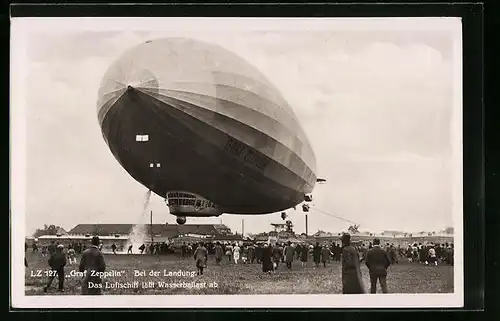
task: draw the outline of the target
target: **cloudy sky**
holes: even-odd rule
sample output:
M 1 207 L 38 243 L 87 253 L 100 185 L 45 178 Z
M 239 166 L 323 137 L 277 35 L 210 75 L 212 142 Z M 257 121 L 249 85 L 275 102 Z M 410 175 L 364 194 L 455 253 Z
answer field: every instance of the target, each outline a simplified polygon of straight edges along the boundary
M 28 234 L 45 224 L 56 224 L 68 229 L 80 223 L 139 223 L 146 191 L 144 187 L 129 176 L 113 157 L 102 137 L 96 114 L 97 93 L 101 79 L 108 66 L 126 49 L 148 39 L 175 36 L 189 37 L 218 44 L 238 54 L 255 66 L 278 88 L 298 116 L 316 154 L 319 176 L 327 179 L 329 183 L 315 186 L 313 206 L 320 210 L 358 223 L 366 230 L 438 231 L 453 224 L 452 205 L 452 144 L 454 137 L 451 125 L 454 113 L 462 113 L 453 107 L 453 63 L 457 58 L 453 50 L 453 33 L 446 30 L 399 28 L 396 22 L 389 28 L 377 28 L 381 22 L 366 22 L 363 28 L 275 28 L 253 30 L 244 27 L 234 28 L 228 24 L 224 28 L 212 29 L 200 23 L 189 28 L 169 28 L 166 20 L 164 27 L 147 30 L 90 30 L 86 28 L 65 28 L 62 21 L 56 29 L 31 28 L 24 33 L 26 48 L 24 67 L 28 77 L 24 84 L 26 120 L 26 221 Z M 269 231 L 271 223 L 282 223 L 278 214 L 259 216 L 224 215 L 220 218 L 188 219 L 188 223 L 224 223 L 234 231 L 241 231 L 241 220 L 245 218 L 245 232 Z M 309 215 L 309 233 L 315 233 L 319 229 L 334 232 L 344 229 L 350 224 L 312 209 Z M 155 194 L 150 203 L 154 223 L 176 222 L 161 198 Z M 287 211 L 298 232 L 305 232 L 304 213 L 298 209 Z

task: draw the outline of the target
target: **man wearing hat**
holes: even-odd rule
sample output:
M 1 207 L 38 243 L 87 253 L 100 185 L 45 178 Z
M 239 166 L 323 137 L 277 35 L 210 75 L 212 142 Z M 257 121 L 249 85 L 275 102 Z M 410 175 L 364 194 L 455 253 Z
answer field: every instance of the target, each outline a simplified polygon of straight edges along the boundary
M 64 283 L 64 267 L 67 263 L 66 258 L 64 251 L 64 244 L 58 244 L 56 249 L 52 256 L 49 257 L 48 263 L 51 269 L 49 272 L 48 284 L 44 288 L 44 292 L 47 292 L 53 281 L 56 275 L 58 276 L 58 291 L 63 293 Z
M 286 265 L 288 269 L 290 269 L 292 268 L 292 264 L 295 251 L 290 241 L 288 241 L 287 245 L 284 250 L 284 256 Z
M 200 242 L 194 253 L 194 259 L 196 262 L 197 271 L 197 275 L 203 275 L 203 270 L 206 265 L 208 257 L 208 252 L 206 248 L 203 243 L 204 242 Z
M 82 253 L 82 255 L 79 267 L 79 271 L 85 273 L 84 275 L 82 287 L 82 295 L 98 295 L 102 294 L 102 280 L 100 276 L 95 272 L 104 272 L 106 267 L 103 255 L 102 254 L 98 247 L 100 243 L 99 236 L 94 236 L 91 241 L 91 246 Z
M 370 280 L 371 285 L 370 289 L 370 293 L 375 294 L 378 280 L 380 282 L 381 288 L 383 293 L 388 293 L 386 278 L 387 276 L 387 270 L 391 263 L 390 257 L 386 251 L 380 247 L 380 239 L 376 238 L 373 241 L 373 248 L 368 251 L 365 263 L 369 270 Z
M 341 240 L 343 249 L 342 250 L 342 274 L 343 294 L 364 294 L 364 286 L 362 282 L 362 277 L 360 267 L 360 260 L 358 252 L 351 244 L 350 238 L 350 234 L 343 234 Z
M 224 254 L 224 252 L 220 242 L 218 241 L 217 240 L 216 245 L 214 251 L 215 249 L 215 256 L 216 264 L 219 265 L 221 264 L 222 258 Z

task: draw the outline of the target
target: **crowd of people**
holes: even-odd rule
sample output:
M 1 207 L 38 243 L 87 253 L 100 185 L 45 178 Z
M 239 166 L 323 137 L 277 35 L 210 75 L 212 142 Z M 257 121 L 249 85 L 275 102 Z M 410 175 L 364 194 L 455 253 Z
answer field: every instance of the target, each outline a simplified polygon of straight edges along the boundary
M 383 294 L 388 292 L 386 281 L 387 269 L 390 265 L 398 263 L 401 259 L 428 265 L 448 264 L 453 265 L 453 244 L 447 244 L 417 243 L 406 246 L 387 244 L 383 247 L 379 239 L 375 239 L 367 244 L 359 242 L 351 243 L 349 234 L 343 234 L 340 245 L 335 242 L 320 244 L 298 243 L 294 244 L 290 242 L 272 244 L 268 242 L 253 243 L 249 242 L 209 242 L 173 244 L 157 243 L 143 244 L 137 248 L 139 253 L 155 255 L 179 252 L 181 259 L 194 259 L 198 275 L 202 275 L 208 264 L 208 256 L 213 254 L 215 265 L 228 264 L 261 264 L 263 273 L 271 273 L 283 266 L 287 269 L 292 269 L 293 261 L 300 261 L 302 267 L 306 266 L 311 258 L 315 267 L 326 267 L 329 261 L 341 261 L 342 267 L 343 293 L 361 293 L 363 288 L 360 267 L 363 262 L 370 270 L 371 293 L 376 293 L 376 283 L 380 283 Z M 64 267 L 68 264 L 77 264 L 77 256 L 81 256 L 79 267 L 80 272 L 89 270 L 104 271 L 105 267 L 104 257 L 102 254 L 103 244 L 96 235 L 92 238 L 90 247 L 80 242 L 72 242 L 68 244 L 65 252 L 65 245 L 54 241 L 49 244 L 40 245 L 33 243 L 31 247 L 33 252 L 38 252 L 42 248 L 41 255 L 49 257 L 48 262 L 51 272 L 44 291 L 48 290 L 56 276 L 58 277 L 58 290 L 63 292 L 64 284 Z M 100 288 L 90 288 L 84 285 L 82 289 L 82 294 L 100 294 Z M 100 279 L 95 277 L 91 280 L 84 280 L 84 284 L 89 282 L 100 283 Z M 110 247 L 115 255 L 118 247 L 114 242 Z M 133 248 L 130 244 L 127 250 L 128 255 L 133 252 Z M 25 243 L 25 252 L 30 248 Z M 29 264 L 25 259 L 25 266 Z
M 400 260 L 405 259 L 410 262 L 417 262 L 423 264 L 448 264 L 453 265 L 454 249 L 452 243 L 437 244 L 429 243 L 416 243 L 405 246 L 386 243 L 384 249 L 388 254 L 392 264 L 397 264 Z M 261 263 L 263 259 L 264 249 L 268 247 L 268 242 L 204 242 L 208 254 L 219 256 L 216 252 L 216 245 L 223 249 L 219 259 L 221 263 L 226 257 L 228 262 L 241 263 Z M 321 263 L 325 264 L 330 261 L 341 261 L 342 246 L 336 242 L 310 244 L 305 243 L 291 243 L 290 245 L 293 249 L 293 257 L 297 260 L 301 261 L 303 266 L 307 264 L 311 257 L 316 265 Z M 135 250 L 131 243 L 127 248 L 127 254 L 149 254 L 154 255 L 179 253 L 181 258 L 191 257 L 199 244 L 184 242 L 180 244 L 161 242 L 140 244 Z M 59 242 L 52 241 L 48 244 L 38 244 L 34 241 L 31 246 L 33 252 L 41 253 L 42 257 L 51 257 Z M 76 255 L 81 255 L 88 247 L 87 243 L 77 242 L 66 242 L 68 255 L 73 261 Z M 284 262 L 285 249 L 288 244 L 282 242 L 271 245 L 273 261 Z M 358 252 L 361 262 L 365 259 L 368 250 L 373 247 L 372 242 L 366 243 L 357 242 L 352 244 Z M 124 250 L 123 246 L 112 243 L 107 250 L 115 254 Z M 103 243 L 99 243 L 98 249 L 103 251 Z M 29 250 L 29 245 L 25 243 L 25 250 Z
M 273 262 L 277 264 L 285 262 L 286 253 L 285 250 L 287 246 L 291 247 L 288 251 L 289 258 L 301 261 L 303 267 L 312 258 L 315 265 L 323 264 L 324 267 L 328 261 L 341 261 L 342 245 L 336 242 L 324 243 L 321 245 L 317 241 L 315 245 L 306 243 L 278 243 L 270 245 L 266 242 L 256 243 L 241 243 L 204 242 L 208 254 L 214 254 L 217 262 L 227 261 L 229 263 L 262 263 L 264 257 L 267 249 L 271 248 L 270 253 Z M 388 256 L 391 264 L 398 264 L 400 260 L 405 259 L 410 262 L 416 262 L 424 264 L 448 264 L 453 265 L 453 244 L 449 243 L 440 244 L 426 243 L 416 243 L 406 246 L 408 247 L 388 243 L 383 247 Z M 357 242 L 352 244 L 358 253 L 361 261 L 365 260 L 368 251 L 374 246 L 372 242 L 367 243 L 361 243 Z M 183 258 L 192 256 L 198 244 L 184 243 L 180 247 L 180 254 Z M 220 251 L 216 251 L 217 247 L 220 247 Z M 176 252 L 172 248 L 171 253 Z
M 42 257 L 51 257 L 54 252 L 55 252 L 58 245 L 61 244 L 60 242 L 52 241 L 49 243 L 44 243 L 40 244 L 36 242 L 31 243 L 31 247 L 33 252 L 40 253 Z M 87 243 L 77 242 L 71 242 L 68 246 L 68 250 L 71 249 L 76 253 L 74 254 L 80 254 L 87 249 Z M 29 250 L 29 245 L 25 242 L 25 251 Z
M 330 246 L 326 244 L 320 245 L 317 241 L 316 245 L 284 243 L 270 244 L 266 242 L 258 243 L 237 243 L 207 242 L 202 244 L 206 249 L 208 254 L 214 254 L 216 264 L 220 264 L 224 262 L 238 264 L 264 264 L 265 262 L 274 269 L 281 263 L 290 263 L 294 260 L 300 260 L 304 266 L 312 255 L 314 263 L 318 266 L 321 262 L 325 267 L 327 262 L 331 260 L 340 261 L 341 251 L 341 247 L 333 242 Z M 190 257 L 198 245 L 187 244 L 183 243 L 181 247 L 181 257 L 185 258 Z M 271 271 L 266 266 L 266 272 Z M 291 264 L 286 265 L 291 269 Z
M 409 261 L 414 262 L 418 262 L 424 264 L 432 264 L 437 265 L 441 263 L 453 265 L 454 252 L 454 248 L 452 243 L 439 244 L 421 244 L 423 243 L 415 244 L 408 246 L 403 254 L 404 254 Z

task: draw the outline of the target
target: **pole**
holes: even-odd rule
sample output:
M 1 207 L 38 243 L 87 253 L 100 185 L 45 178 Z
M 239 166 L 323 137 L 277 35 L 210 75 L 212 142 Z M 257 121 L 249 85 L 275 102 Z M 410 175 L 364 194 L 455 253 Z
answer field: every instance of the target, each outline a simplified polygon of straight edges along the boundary
M 242 219 L 242 237 L 244 234 L 244 219 Z
M 154 240 L 153 237 L 152 221 L 152 209 L 150 212 L 150 232 L 151 238 L 151 242 L 152 244 Z
M 306 239 L 308 236 L 308 216 L 309 215 L 305 214 L 305 227 Z

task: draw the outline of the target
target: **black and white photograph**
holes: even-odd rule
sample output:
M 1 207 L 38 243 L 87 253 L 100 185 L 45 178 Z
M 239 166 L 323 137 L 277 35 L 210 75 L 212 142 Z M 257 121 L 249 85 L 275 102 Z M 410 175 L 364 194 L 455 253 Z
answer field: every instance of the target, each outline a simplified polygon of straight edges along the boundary
M 72 308 L 87 307 L 171 308 L 182 307 L 463 307 L 462 110 L 462 27 L 460 18 L 11 18 L 11 145 L 12 307 Z

